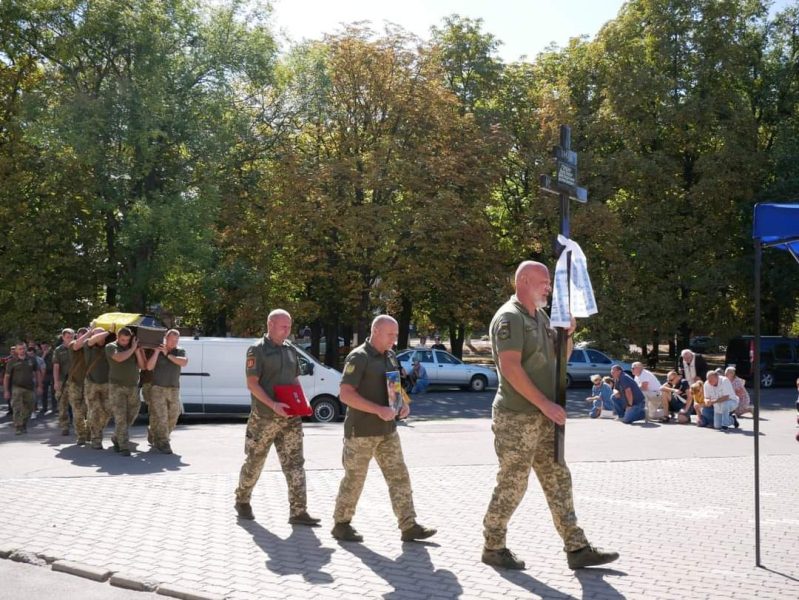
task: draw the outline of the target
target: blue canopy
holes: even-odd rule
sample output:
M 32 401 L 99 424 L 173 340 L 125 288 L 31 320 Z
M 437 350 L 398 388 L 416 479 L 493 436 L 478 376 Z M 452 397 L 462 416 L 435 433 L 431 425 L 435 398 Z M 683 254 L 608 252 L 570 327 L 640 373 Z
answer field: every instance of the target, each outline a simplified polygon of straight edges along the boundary
M 799 261 L 799 252 L 799 204 L 775 204 L 761 203 L 754 206 L 753 238 L 759 241 L 763 247 L 773 247 L 788 251 Z
M 760 356 L 761 340 L 761 274 L 762 252 L 764 248 L 775 248 L 787 251 L 799 262 L 799 204 L 777 204 L 761 203 L 754 206 L 753 237 L 755 241 L 754 264 L 754 277 L 755 281 L 754 298 L 755 309 L 754 324 L 755 342 L 753 367 L 754 373 L 753 389 L 754 403 L 754 459 L 755 519 L 756 564 L 758 567 L 762 566 L 760 548 L 760 480 L 759 457 L 760 418 L 761 364 Z

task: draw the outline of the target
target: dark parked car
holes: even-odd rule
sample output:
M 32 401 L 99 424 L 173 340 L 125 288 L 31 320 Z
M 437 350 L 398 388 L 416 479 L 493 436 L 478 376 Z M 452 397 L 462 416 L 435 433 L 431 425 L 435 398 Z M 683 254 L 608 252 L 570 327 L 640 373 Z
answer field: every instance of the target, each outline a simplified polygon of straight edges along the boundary
M 720 350 L 720 346 L 718 340 L 710 336 L 694 336 L 689 341 L 689 349 L 696 353 L 704 354 L 711 353 L 715 353 Z
M 760 382 L 762 388 L 768 388 L 778 385 L 793 385 L 799 375 L 799 339 L 779 336 L 761 336 L 760 359 L 760 365 L 761 369 Z M 745 335 L 732 338 L 727 347 L 725 362 L 727 366 L 735 366 L 737 375 L 751 382 L 753 376 L 754 336 L 750 335 Z

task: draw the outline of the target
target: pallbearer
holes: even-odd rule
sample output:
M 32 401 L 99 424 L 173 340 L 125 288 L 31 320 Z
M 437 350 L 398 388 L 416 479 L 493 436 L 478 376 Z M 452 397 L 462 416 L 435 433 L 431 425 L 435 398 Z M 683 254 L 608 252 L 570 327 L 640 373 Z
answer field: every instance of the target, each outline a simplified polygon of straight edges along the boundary
M 148 400 L 149 408 L 149 427 L 153 446 L 157 451 L 167 454 L 172 454 L 170 436 L 176 425 L 180 412 L 180 400 L 179 393 L 181 369 L 189 363 L 185 350 L 178 346 L 180 335 L 176 329 L 172 329 L 167 332 L 163 343 L 155 351 L 149 359 L 146 366 L 147 371 L 152 373 Z

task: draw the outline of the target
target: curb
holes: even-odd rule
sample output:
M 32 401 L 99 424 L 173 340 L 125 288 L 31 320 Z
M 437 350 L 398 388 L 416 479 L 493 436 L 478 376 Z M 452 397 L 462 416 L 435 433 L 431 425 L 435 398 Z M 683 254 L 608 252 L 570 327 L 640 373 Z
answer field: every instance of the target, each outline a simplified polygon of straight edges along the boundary
M 69 573 L 75 575 L 100 582 L 105 582 L 112 575 L 112 571 L 105 569 L 63 560 L 57 560 L 52 565 L 52 570 L 56 571 Z
M 163 584 L 158 587 L 156 594 L 182 599 L 180 600 L 225 600 L 224 596 L 199 592 L 178 586 Z
M 108 583 L 113 586 L 135 591 L 150 592 L 156 591 L 158 585 L 145 579 L 140 579 L 135 577 L 118 574 L 112 574 Z

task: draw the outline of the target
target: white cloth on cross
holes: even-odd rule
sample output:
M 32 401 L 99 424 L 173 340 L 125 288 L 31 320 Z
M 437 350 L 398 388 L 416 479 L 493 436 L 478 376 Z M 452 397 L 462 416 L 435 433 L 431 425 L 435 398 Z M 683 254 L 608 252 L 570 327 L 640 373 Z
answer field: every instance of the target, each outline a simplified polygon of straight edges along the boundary
M 552 327 L 570 327 L 571 317 L 584 318 L 598 312 L 597 306 L 588 271 L 586 258 L 578 243 L 558 234 L 558 241 L 564 248 L 559 258 L 556 266 L 553 286 L 551 315 L 550 319 Z M 570 287 L 567 281 L 567 254 L 571 253 Z

